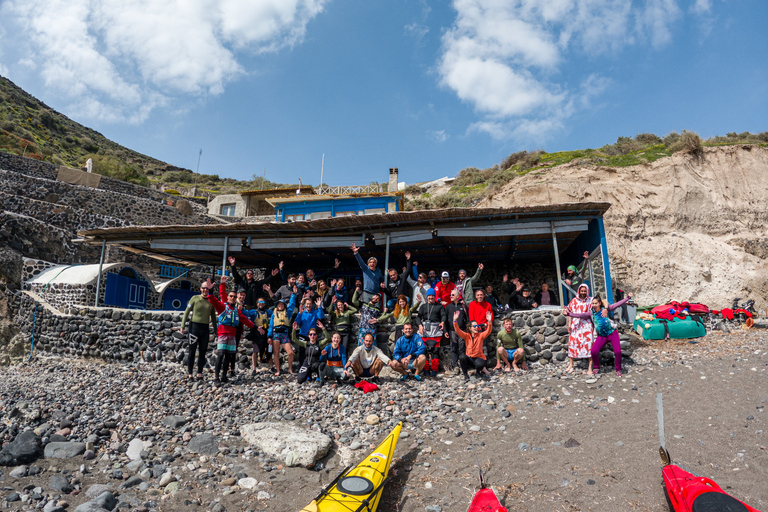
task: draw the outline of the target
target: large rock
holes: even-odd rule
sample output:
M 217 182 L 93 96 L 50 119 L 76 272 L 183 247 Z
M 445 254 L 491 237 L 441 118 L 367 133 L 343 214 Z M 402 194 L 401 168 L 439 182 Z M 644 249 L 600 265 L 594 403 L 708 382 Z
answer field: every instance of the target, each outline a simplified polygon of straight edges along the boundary
M 163 420 L 163 424 L 172 428 L 178 428 L 186 424 L 188 420 L 182 416 L 176 416 L 172 415 L 170 416 L 166 416 Z
M 83 454 L 85 451 L 86 447 L 85 443 L 75 442 L 51 442 L 45 446 L 44 454 L 46 458 L 55 458 L 62 459 L 71 458 Z
M 332 444 L 331 438 L 318 432 L 283 423 L 267 423 L 244 424 L 240 430 L 243 437 L 249 444 L 256 447 L 267 455 L 282 461 L 289 466 L 294 465 L 311 466 L 328 453 Z
M 212 434 L 205 433 L 207 434 L 201 434 L 196 436 L 189 441 L 187 448 L 190 452 L 207 455 L 214 455 L 218 454 L 218 442 Z
M 136 461 L 141 459 L 141 453 L 143 450 L 143 443 L 141 439 L 135 438 L 130 442 L 126 451 L 126 454 L 131 461 Z
M 6 466 L 24 464 L 34 461 L 42 455 L 43 451 L 40 444 L 40 437 L 32 431 L 29 430 L 17 435 L 15 439 L 0 451 L 0 465 Z
M 85 502 L 77 507 L 74 512 L 96 512 L 111 511 L 117 507 L 117 501 L 114 495 L 110 491 L 105 491 L 92 501 Z

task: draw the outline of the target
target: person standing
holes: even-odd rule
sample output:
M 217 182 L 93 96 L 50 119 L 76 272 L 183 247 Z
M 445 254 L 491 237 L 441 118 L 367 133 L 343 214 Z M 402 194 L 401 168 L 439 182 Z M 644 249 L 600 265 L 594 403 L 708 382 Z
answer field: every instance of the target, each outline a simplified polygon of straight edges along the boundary
M 243 287 L 245 294 L 243 301 L 244 309 L 255 309 L 258 298 L 265 297 L 264 285 L 268 284 L 279 275 L 279 268 L 276 268 L 271 271 L 271 275 L 262 280 L 255 280 L 253 270 L 249 269 L 245 271 L 245 280 L 236 267 L 236 260 L 233 256 L 229 256 L 228 260 L 236 289 Z
M 357 313 L 357 309 L 348 305 L 345 301 L 338 300 L 334 294 L 331 304 L 328 307 L 328 314 L 333 323 L 333 327 L 340 338 L 340 342 L 346 356 L 348 351 L 349 343 L 352 333 L 352 314 Z
M 446 311 L 442 304 L 436 301 L 436 294 L 434 289 L 427 290 L 427 303 L 421 305 L 418 309 L 418 331 L 426 347 L 426 360 L 425 367 L 427 371 L 426 375 L 435 376 L 439 369 L 439 353 L 440 343 L 446 331 L 445 326 L 447 322 Z
M 277 376 L 281 376 L 280 353 L 281 348 L 286 351 L 288 362 L 288 370 L 289 374 L 293 374 L 293 366 L 294 352 L 291 343 L 290 329 L 291 321 L 291 315 L 288 310 L 294 310 L 297 295 L 292 295 L 288 307 L 282 299 L 278 299 L 271 317 L 267 334 L 268 342 L 273 346 L 273 365 Z
M 360 303 L 360 296 L 365 293 L 359 289 L 354 292 L 352 301 L 354 305 L 358 306 L 360 312 L 360 316 L 358 332 L 358 346 L 362 345 L 366 334 L 372 334 L 374 337 L 374 345 L 376 345 L 376 338 L 378 318 L 382 315 L 382 311 L 380 301 L 381 296 L 377 293 L 372 295 L 369 302 Z
M 456 285 L 450 281 L 450 274 L 446 271 L 441 272 L 441 279 L 433 288 L 436 294 L 436 298 L 438 302 L 445 306 L 450 302 L 450 294 L 452 290 L 456 289 Z
M 485 323 L 488 317 L 488 313 L 490 313 L 490 323 L 493 324 L 494 315 L 491 304 L 485 300 L 485 295 L 484 290 L 480 289 L 475 292 L 475 300 L 469 303 L 468 308 L 468 319 L 470 322 L 474 321 L 479 325 L 481 330 L 485 328 Z
M 200 284 L 200 294 L 193 297 L 189 300 L 182 319 L 181 328 L 181 333 L 186 334 L 186 324 L 189 317 L 190 322 L 188 334 L 190 339 L 187 365 L 189 380 L 193 380 L 193 371 L 196 351 L 198 352 L 197 365 L 198 370 L 197 375 L 198 380 L 202 379 L 202 373 L 206 363 L 205 358 L 210 336 L 209 324 L 213 326 L 214 332 L 217 328 L 217 321 L 216 310 L 208 300 L 209 290 L 207 281 Z
M 222 302 L 210 293 L 207 298 L 216 310 L 218 327 L 217 332 L 218 337 L 217 344 L 217 357 L 215 369 L 215 383 L 218 384 L 227 382 L 227 363 L 236 356 L 236 334 L 238 326 L 242 323 L 249 328 L 253 328 L 254 324 L 238 310 L 236 297 L 236 293 L 234 291 L 227 293 L 227 302 Z M 219 376 L 223 369 L 223 376 Z
M 459 270 L 458 277 L 456 284 L 456 288 L 462 296 L 462 297 L 465 302 L 470 302 L 474 295 L 474 287 L 477 283 L 483 271 L 484 267 L 483 263 L 479 263 L 477 270 L 471 278 L 467 277 L 467 273 L 465 269 Z
M 593 330 L 591 321 L 587 318 L 581 318 L 572 316 L 572 314 L 581 314 L 590 312 L 592 300 L 589 296 L 589 287 L 585 284 L 580 284 L 577 290 L 577 294 L 569 303 L 563 314 L 568 316 L 569 322 L 568 326 L 569 332 L 568 354 L 569 362 L 566 372 L 571 373 L 573 370 L 574 359 L 585 358 L 589 358 L 589 366 L 588 373 L 592 374 L 592 368 L 591 349 L 593 341 Z
M 492 312 L 486 313 L 486 327 L 484 331 L 480 333 L 479 324 L 475 321 L 469 320 L 469 332 L 466 332 L 459 328 L 457 321 L 459 316 L 459 312 L 455 312 L 453 317 L 454 329 L 465 341 L 466 345 L 466 353 L 460 357 L 460 364 L 466 382 L 470 379 L 468 372 L 470 368 L 475 368 L 475 375 L 479 377 L 486 377 L 489 375 L 486 365 L 486 356 L 484 352 L 484 341 L 491 332 L 492 328 Z
M 534 300 L 538 305 L 559 305 L 559 300 L 557 294 L 553 293 L 549 288 L 548 283 L 542 283 L 540 291 L 535 295 Z
M 450 341 L 450 348 L 452 361 L 451 366 L 456 369 L 457 373 L 460 372 L 459 360 L 461 355 L 465 354 L 466 350 L 465 342 L 463 338 L 457 334 L 454 328 L 454 322 L 447 322 L 446 328 L 446 336 Z M 451 291 L 451 302 L 446 307 L 446 317 L 451 320 L 458 311 L 459 316 L 456 322 L 462 330 L 466 330 L 466 324 L 468 320 L 468 313 L 465 305 L 458 290 Z
M 368 258 L 367 263 L 363 261 L 362 257 L 359 254 L 359 248 L 353 243 L 350 247 L 353 252 L 358 263 L 363 273 L 363 285 L 362 302 L 367 303 L 371 301 L 372 296 L 379 294 L 381 286 L 383 282 L 383 275 L 381 270 L 377 268 L 377 259 L 373 257 Z
M 586 319 L 591 320 L 596 336 L 595 340 L 591 348 L 591 360 L 593 370 L 588 373 L 592 374 L 598 374 L 600 370 L 600 352 L 607 342 L 611 343 L 614 355 L 614 364 L 617 377 L 622 377 L 622 354 L 619 334 L 612 324 L 608 317 L 608 313 L 620 307 L 632 298 L 633 294 L 629 293 L 625 298 L 604 308 L 601 297 L 598 295 L 592 298 L 590 311 L 586 313 L 579 313 L 569 312 L 568 315 L 572 318 Z

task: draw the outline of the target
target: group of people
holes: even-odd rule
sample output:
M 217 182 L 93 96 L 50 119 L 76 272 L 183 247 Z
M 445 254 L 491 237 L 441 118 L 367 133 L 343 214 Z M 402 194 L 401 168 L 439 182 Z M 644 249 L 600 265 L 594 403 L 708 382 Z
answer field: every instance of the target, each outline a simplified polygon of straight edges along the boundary
M 313 379 L 317 381 L 369 378 L 375 381 L 384 366 L 388 366 L 405 380 L 412 378 L 419 381 L 425 376 L 436 375 L 439 369 L 438 351 L 442 343 L 448 343 L 451 356 L 450 368 L 470 379 L 469 371 L 481 378 L 487 377 L 485 341 L 492 331 L 494 317 L 502 308 L 490 285 L 484 288 L 476 286 L 485 267 L 480 263 L 471 278 L 465 270 L 459 270 L 456 281 L 451 281 L 449 272 L 442 272 L 439 281 L 436 272 L 419 273 L 417 262 L 411 260 L 410 252 L 405 253 L 406 265 L 400 270 L 388 268 L 386 281 L 375 256 L 364 260 L 356 244 L 351 249 L 362 273 L 351 288 L 344 277 L 330 278 L 339 268 L 340 260 L 336 259 L 334 267 L 318 276 L 311 269 L 299 275 L 285 273 L 283 261 L 263 279 L 257 281 L 252 270 L 240 274 L 234 256 L 228 259 L 235 289 L 227 291 L 228 276 L 222 276 L 217 298 L 212 292 L 215 284 L 209 279 L 201 284 L 200 294 L 189 301 L 182 320 L 181 331 L 189 334 L 188 374 L 190 379 L 202 379 L 211 324 L 217 333 L 215 383 L 224 383 L 234 374 L 237 346 L 243 336 L 254 344 L 251 362 L 254 374 L 261 363 L 267 363 L 276 375 L 282 375 L 280 353 L 286 353 L 288 374 L 294 374 L 294 359 L 298 357 L 297 381 L 301 383 Z M 496 370 L 519 371 L 527 369 L 522 338 L 510 318 L 506 318 L 496 340 Z M 543 305 L 558 306 L 558 297 L 545 283 L 534 297 L 526 285 L 505 275 L 502 284 L 503 291 L 509 295 L 508 307 L 526 310 Z M 387 340 L 388 352 L 378 346 L 378 324 L 393 319 L 396 327 Z M 566 311 L 575 327 L 590 321 L 583 316 L 582 308 L 569 305 Z M 576 332 L 574 357 L 582 357 L 585 338 L 580 327 Z M 360 313 L 358 332 L 353 332 L 352 315 Z M 273 292 L 273 284 L 279 277 L 285 283 Z M 614 342 L 607 333 L 605 339 Z M 193 371 L 197 360 L 197 375 Z

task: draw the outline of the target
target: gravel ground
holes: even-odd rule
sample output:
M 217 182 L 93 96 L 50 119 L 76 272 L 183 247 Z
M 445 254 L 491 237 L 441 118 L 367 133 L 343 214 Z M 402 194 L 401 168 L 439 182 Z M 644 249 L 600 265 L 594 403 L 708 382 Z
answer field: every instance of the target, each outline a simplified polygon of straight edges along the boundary
M 639 342 L 620 379 L 612 371 L 595 378 L 581 372 L 562 374 L 563 366 L 536 367 L 519 375 L 496 372 L 491 379 L 469 381 L 449 373 L 418 383 L 385 379 L 379 391 L 366 395 L 349 385 L 299 385 L 289 377 L 274 379 L 266 369 L 218 389 L 207 381 L 189 384 L 182 367 L 174 364 L 117 365 L 38 356 L 33 362 L 8 368 L 0 384 L 0 437 L 5 445 L 26 429 L 34 429 L 43 441 L 81 441 L 91 450 L 68 459 L 40 458 L 24 467 L 0 467 L 0 507 L 14 509 L 73 510 L 108 488 L 119 498 L 119 510 L 299 510 L 349 462 L 361 459 L 398 421 L 406 421 L 379 511 L 465 511 L 478 482 L 476 456 L 486 477 L 509 511 L 614 510 L 667 511 L 661 480 L 655 402 L 658 391 L 664 393 L 667 445 L 674 459 L 696 474 L 711 477 L 730 493 L 759 509 L 768 509 L 768 429 L 764 408 L 768 392 L 768 332 L 760 328 L 731 334 L 713 333 L 697 342 Z M 322 431 L 336 440 L 331 453 L 313 468 L 289 467 L 258 452 L 240 437 L 240 426 L 261 421 L 284 421 Z M 213 435 L 212 448 L 190 446 L 189 439 L 204 440 L 203 433 Z M 183 426 L 164 419 L 173 415 L 187 419 Z M 373 426 L 365 422 L 372 414 L 380 421 Z

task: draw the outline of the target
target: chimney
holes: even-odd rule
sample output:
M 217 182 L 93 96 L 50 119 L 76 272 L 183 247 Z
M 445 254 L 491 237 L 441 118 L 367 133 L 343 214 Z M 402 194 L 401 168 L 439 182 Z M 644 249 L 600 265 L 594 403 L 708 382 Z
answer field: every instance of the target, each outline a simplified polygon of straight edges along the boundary
M 398 192 L 398 167 L 394 167 L 389 169 L 389 177 L 388 192 Z

